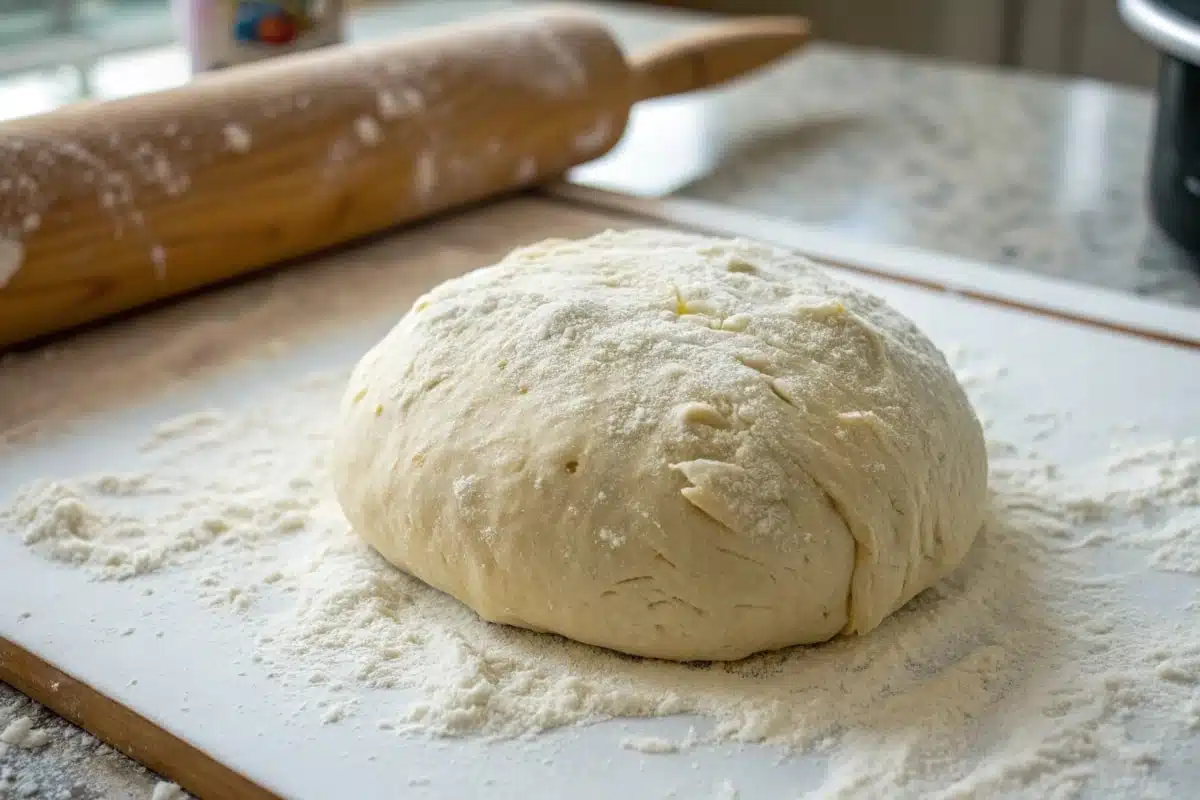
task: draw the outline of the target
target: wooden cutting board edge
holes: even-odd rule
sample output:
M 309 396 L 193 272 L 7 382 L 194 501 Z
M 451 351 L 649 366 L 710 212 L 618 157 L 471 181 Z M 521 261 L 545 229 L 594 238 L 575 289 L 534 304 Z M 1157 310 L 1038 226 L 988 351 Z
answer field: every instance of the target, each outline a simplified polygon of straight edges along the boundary
M 278 796 L 251 781 L 145 717 L 120 704 L 4 637 L 0 637 L 0 680 L 149 769 L 182 787 L 197 797 L 236 800 L 279 800 Z

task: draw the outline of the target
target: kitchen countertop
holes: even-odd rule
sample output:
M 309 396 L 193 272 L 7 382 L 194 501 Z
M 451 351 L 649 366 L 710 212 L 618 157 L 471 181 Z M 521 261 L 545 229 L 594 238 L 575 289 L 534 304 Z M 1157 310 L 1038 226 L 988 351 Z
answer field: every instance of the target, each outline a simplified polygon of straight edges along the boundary
M 801 57 L 745 85 L 704 99 L 680 98 L 635 111 L 634 124 L 616 156 L 584 171 L 589 183 L 642 194 L 677 194 L 836 230 L 876 242 L 915 247 L 1189 305 L 1200 305 L 1200 267 L 1172 245 L 1147 218 L 1145 183 L 1154 111 L 1153 94 L 1090 81 L 951 64 L 829 45 L 815 45 Z M 625 25 L 626 40 L 638 40 Z
M 820 44 L 803 55 L 747 84 L 706 97 L 662 100 L 638 111 L 629 134 L 614 154 L 577 172 L 575 180 L 647 195 L 674 193 L 842 231 L 874 241 L 918 247 L 1200 307 L 1200 273 L 1146 221 L 1143 186 L 1153 107 L 1151 95 L 1092 82 L 1063 80 L 931 62 Z M 94 798 L 150 797 L 158 780 L 139 766 L 94 742 L 0 683 L 0 727 L 26 713 L 53 732 L 50 744 L 36 752 L 0 747 L 0 797 Z M 604 9 L 621 39 L 632 47 L 688 25 L 689 17 L 679 13 Z M 514 4 L 498 2 L 406 3 L 386 12 L 393 30 Z M 170 70 L 126 70 L 171 81 Z M 104 91 L 115 94 L 145 89 L 109 85 Z M 157 55 L 178 66 L 181 56 L 175 51 Z

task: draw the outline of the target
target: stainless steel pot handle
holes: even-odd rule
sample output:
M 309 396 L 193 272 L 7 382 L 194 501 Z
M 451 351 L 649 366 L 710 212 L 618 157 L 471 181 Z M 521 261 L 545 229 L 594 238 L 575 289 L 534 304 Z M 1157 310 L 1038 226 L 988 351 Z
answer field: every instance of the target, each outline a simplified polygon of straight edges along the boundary
M 1200 21 L 1191 21 L 1154 0 L 1119 0 L 1120 14 L 1128 26 L 1163 52 L 1190 63 L 1200 66 Z

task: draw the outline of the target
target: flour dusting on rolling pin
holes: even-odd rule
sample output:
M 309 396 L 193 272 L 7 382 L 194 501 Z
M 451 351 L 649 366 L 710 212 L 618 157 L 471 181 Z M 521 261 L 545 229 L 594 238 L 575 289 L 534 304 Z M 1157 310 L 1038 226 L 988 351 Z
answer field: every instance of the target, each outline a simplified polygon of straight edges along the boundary
M 335 44 L 204 73 L 179 88 L 106 102 L 68 106 L 49 113 L 0 124 L 0 166 L 9 177 L 7 191 L 0 185 L 0 277 L 0 347 L 94 320 L 549 179 L 609 151 L 622 136 L 632 105 L 640 100 L 703 89 L 740 77 L 797 49 L 809 39 L 807 23 L 786 17 L 723 22 L 627 59 L 602 21 L 581 12 L 535 10 L 492 15 L 414 36 L 362 44 Z M 340 4 L 278 2 L 196 3 L 179 9 L 224 8 L 225 17 L 193 18 L 189 42 L 218 31 L 230 47 L 247 46 L 246 58 L 289 44 L 303 50 L 302 29 L 316 37 L 325 13 L 340 31 Z M 220 66 L 208 56 L 201 51 L 203 65 Z
M 24 257 L 22 244 L 13 240 L 0 238 L 0 290 L 4 287 L 20 268 Z

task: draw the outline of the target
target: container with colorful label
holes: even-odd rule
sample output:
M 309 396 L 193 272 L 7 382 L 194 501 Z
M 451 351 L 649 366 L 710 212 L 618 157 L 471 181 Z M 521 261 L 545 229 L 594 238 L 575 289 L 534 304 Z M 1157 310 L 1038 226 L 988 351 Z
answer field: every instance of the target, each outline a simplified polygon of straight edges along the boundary
M 342 0 L 175 0 L 176 13 L 184 44 L 188 51 L 193 72 L 203 72 L 255 61 L 274 56 L 340 43 L 343 38 L 343 16 Z

